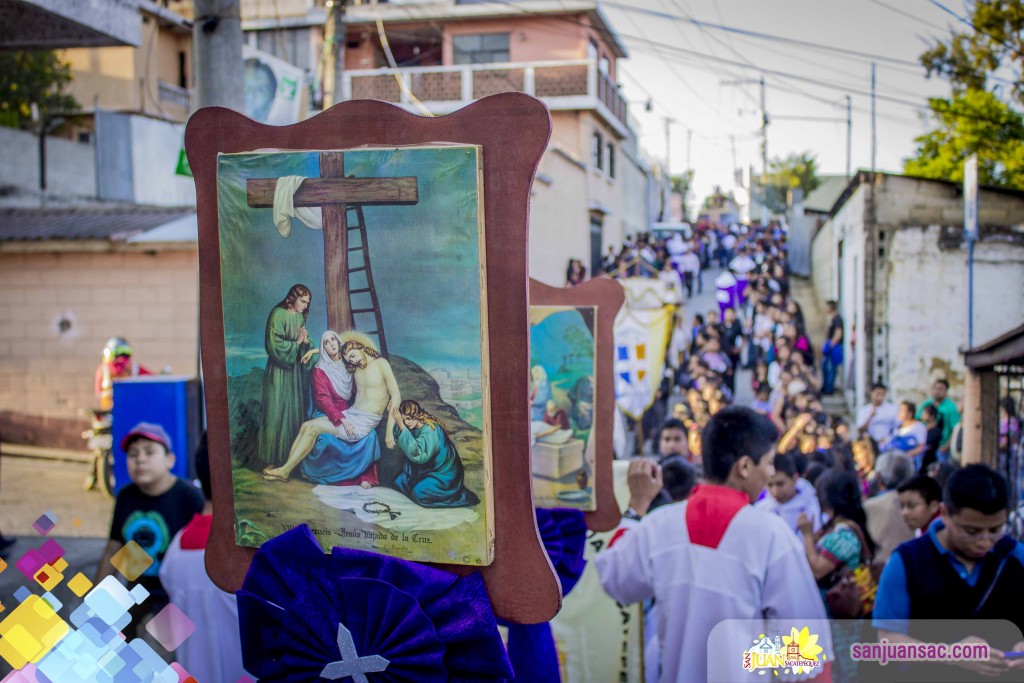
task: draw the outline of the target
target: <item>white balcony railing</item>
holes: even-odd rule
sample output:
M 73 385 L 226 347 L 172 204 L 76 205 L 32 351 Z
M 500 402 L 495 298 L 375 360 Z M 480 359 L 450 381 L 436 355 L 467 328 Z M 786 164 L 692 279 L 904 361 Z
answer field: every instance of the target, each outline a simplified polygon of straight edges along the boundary
M 485 64 L 374 69 L 347 71 L 344 75 L 344 99 L 375 99 L 393 103 L 412 109 L 412 95 L 436 114 L 450 113 L 480 98 L 504 92 L 522 92 L 542 99 L 552 110 L 595 109 L 624 136 L 629 125 L 627 103 L 612 80 L 599 70 L 596 61 L 581 60 L 519 63 Z
M 191 90 L 179 87 L 158 79 L 158 100 L 161 102 L 166 102 L 180 106 L 188 111 L 190 107 Z

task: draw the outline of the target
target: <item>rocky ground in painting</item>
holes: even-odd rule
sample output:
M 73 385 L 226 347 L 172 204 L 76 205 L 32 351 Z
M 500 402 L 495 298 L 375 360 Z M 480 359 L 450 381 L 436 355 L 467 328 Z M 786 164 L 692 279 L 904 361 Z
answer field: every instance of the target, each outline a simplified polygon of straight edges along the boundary
M 234 462 L 233 470 L 235 503 L 240 539 L 244 545 L 256 545 L 298 523 L 308 523 L 312 529 L 336 529 L 343 521 L 347 529 L 373 530 L 374 526 L 324 504 L 311 493 L 313 485 L 303 480 L 297 471 L 288 483 L 264 482 L 258 470 L 246 465 L 255 461 L 262 377 L 262 370 L 255 370 L 244 377 L 229 379 L 229 393 L 233 399 L 231 413 L 233 426 Z M 402 357 L 392 356 L 390 360 L 403 397 L 418 401 L 424 409 L 440 421 L 455 445 L 466 468 L 466 486 L 484 499 L 483 444 L 481 431 L 463 420 L 456 409 L 443 401 L 436 381 L 418 365 Z M 401 467 L 401 452 L 385 448 L 381 438 L 382 458 L 378 465 L 381 482 L 391 482 Z M 485 507 L 482 503 L 475 508 L 483 516 Z

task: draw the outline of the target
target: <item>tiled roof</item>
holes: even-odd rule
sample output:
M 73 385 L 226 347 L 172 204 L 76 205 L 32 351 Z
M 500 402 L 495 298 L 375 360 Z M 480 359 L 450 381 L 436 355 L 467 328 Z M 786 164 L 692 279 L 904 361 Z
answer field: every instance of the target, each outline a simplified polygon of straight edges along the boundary
M 195 209 L 191 207 L 157 207 L 128 205 L 99 207 L 87 206 L 39 209 L 35 208 L 0 208 L 0 242 L 58 240 L 98 240 L 121 241 L 194 213 Z

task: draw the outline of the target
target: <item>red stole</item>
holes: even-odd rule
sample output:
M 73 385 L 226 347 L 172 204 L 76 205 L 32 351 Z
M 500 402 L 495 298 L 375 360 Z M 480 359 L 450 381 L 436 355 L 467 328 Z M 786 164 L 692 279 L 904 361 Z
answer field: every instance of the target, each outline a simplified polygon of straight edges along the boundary
M 180 541 L 181 550 L 204 550 L 211 532 L 212 520 L 212 515 L 196 514 L 190 522 L 183 529 Z
M 749 496 L 745 493 L 725 486 L 704 483 L 697 486 L 687 500 L 685 513 L 687 532 L 692 543 L 714 549 L 718 547 L 729 525 L 739 511 L 750 504 Z

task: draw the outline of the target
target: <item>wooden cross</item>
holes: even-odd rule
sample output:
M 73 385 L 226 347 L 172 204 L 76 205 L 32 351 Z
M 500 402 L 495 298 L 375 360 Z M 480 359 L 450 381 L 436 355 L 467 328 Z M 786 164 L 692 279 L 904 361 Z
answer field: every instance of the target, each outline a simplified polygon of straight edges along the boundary
M 347 206 L 415 205 L 418 201 L 417 177 L 344 178 L 344 161 L 342 152 L 320 152 L 320 178 L 306 178 L 294 196 L 294 207 L 318 207 L 322 209 L 327 308 L 329 329 L 341 331 L 355 328 L 349 291 Z M 247 179 L 247 204 L 254 208 L 272 208 L 277 182 L 276 178 Z M 368 250 L 364 250 L 366 257 L 364 264 L 369 276 Z M 364 231 L 362 247 L 366 247 Z M 368 277 L 368 283 L 371 288 L 373 280 Z

